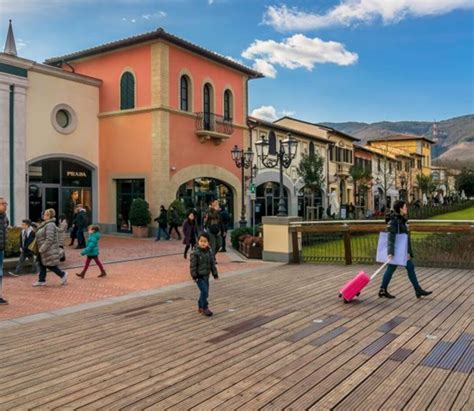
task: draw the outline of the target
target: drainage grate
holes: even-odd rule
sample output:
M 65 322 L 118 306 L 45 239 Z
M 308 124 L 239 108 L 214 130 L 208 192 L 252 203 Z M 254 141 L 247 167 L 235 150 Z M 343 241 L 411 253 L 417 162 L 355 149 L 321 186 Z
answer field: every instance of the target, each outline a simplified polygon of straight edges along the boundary
M 170 300 L 154 302 L 154 303 L 147 304 L 137 307 L 113 313 L 115 315 L 121 315 L 131 313 L 136 311 L 140 311 L 144 309 L 149 308 L 160 305 L 166 304 L 170 301 L 176 301 L 185 299 L 181 297 L 177 297 Z
M 381 325 L 377 330 L 378 331 L 386 333 L 390 332 L 391 330 L 395 328 L 404 321 L 406 320 L 406 317 L 405 317 L 398 316 L 393 318 L 387 322 Z
M 324 334 L 318 338 L 310 342 L 310 344 L 316 346 L 320 346 L 330 341 L 341 334 L 348 330 L 346 329 L 348 328 L 341 326 L 340 326 Z
M 437 365 L 437 367 L 449 370 L 453 369 L 464 353 L 469 347 L 473 336 L 470 334 L 462 334 L 458 339 L 452 346 L 442 359 Z
M 372 356 L 376 354 L 398 337 L 398 334 L 388 333 L 382 336 L 363 350 L 362 353 Z
M 342 318 L 341 316 L 335 315 L 329 315 L 327 318 L 323 319 L 323 321 L 319 323 L 314 323 L 311 325 L 288 337 L 286 340 L 292 342 L 297 342 L 306 337 L 325 327 L 330 324 L 333 323 Z
M 468 348 L 455 367 L 454 370 L 455 371 L 463 373 L 471 373 L 474 367 L 474 346 L 469 346 Z
M 403 348 L 399 348 L 393 353 L 392 353 L 388 359 L 396 361 L 401 362 L 408 358 L 410 356 L 413 351 L 414 350 Z
M 453 344 L 452 342 L 440 341 L 433 348 L 427 355 L 421 363 L 421 365 L 432 367 L 436 367 L 436 366 L 444 355 L 450 349 Z

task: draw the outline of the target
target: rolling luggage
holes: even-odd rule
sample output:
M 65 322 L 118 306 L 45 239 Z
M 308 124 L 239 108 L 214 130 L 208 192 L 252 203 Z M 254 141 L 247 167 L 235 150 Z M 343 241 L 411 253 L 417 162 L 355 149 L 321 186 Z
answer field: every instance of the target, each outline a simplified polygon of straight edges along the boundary
M 355 277 L 344 285 L 339 291 L 339 297 L 344 299 L 344 303 L 349 303 L 351 300 L 360 295 L 360 293 L 367 284 L 381 271 L 382 271 L 389 262 L 390 261 L 386 261 L 383 265 L 376 270 L 373 275 L 369 277 L 364 271 L 360 271 Z

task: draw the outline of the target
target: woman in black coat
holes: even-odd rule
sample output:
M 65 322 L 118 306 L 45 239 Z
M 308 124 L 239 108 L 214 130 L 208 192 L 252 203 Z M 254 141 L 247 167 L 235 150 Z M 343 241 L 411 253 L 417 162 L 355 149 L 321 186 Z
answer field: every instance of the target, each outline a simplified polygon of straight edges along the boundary
M 394 256 L 396 234 L 402 234 L 404 233 L 408 235 L 408 258 L 406 268 L 408 276 L 415 290 L 416 297 L 426 296 L 431 294 L 433 292 L 423 290 L 418 282 L 413 261 L 414 254 L 411 245 L 407 220 L 406 216 L 408 212 L 406 201 L 397 200 L 394 205 L 394 213 L 387 216 L 388 244 L 388 248 L 387 252 L 389 260 Z M 391 298 L 395 298 L 395 296 L 390 294 L 387 290 L 393 274 L 398 266 L 396 265 L 389 264 L 383 277 L 381 287 L 379 293 L 379 297 Z
M 185 260 L 187 258 L 187 254 L 190 248 L 194 248 L 196 244 L 197 232 L 197 226 L 195 216 L 191 210 L 187 215 L 185 222 L 183 224 L 183 236 L 184 234 L 183 244 L 185 244 L 184 256 Z

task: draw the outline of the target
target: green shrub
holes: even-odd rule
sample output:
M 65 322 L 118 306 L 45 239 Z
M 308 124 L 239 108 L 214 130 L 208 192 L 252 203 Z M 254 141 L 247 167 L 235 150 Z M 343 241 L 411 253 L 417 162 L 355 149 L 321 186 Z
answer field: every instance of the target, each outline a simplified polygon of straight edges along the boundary
M 231 243 L 233 248 L 238 250 L 239 246 L 239 237 L 245 234 L 248 234 L 253 235 L 253 228 L 251 227 L 240 227 L 242 228 L 237 228 L 231 231 Z M 256 226 L 255 229 L 255 235 L 258 236 L 261 231 L 261 226 Z
M 167 213 L 168 222 L 171 223 L 172 221 L 172 213 L 171 209 L 172 207 L 176 208 L 176 209 L 178 213 L 178 225 L 182 225 L 186 217 L 186 210 L 184 204 L 178 199 L 176 199 L 169 205 Z
M 149 204 L 145 200 L 140 198 L 136 198 L 132 202 L 129 215 L 130 222 L 132 226 L 147 226 L 151 221 L 151 215 L 149 209 Z
M 7 229 L 6 242 L 5 253 L 5 257 L 14 257 L 20 255 L 20 247 L 19 240 L 21 233 L 21 227 L 10 227 Z

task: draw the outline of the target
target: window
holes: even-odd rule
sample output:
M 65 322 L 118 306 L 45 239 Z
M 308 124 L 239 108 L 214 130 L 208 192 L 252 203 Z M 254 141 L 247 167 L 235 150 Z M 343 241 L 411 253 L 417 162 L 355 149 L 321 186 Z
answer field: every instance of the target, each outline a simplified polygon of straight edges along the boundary
M 331 145 L 329 154 L 330 156 L 330 161 L 334 161 L 334 156 L 335 158 L 334 151 L 334 146 L 332 146 Z
M 203 104 L 204 122 L 204 126 L 206 130 L 210 130 L 211 128 L 211 119 L 212 113 L 211 115 L 212 103 L 212 86 L 208 83 L 207 82 L 204 86 L 203 91 Z
M 342 160 L 342 149 L 340 147 L 336 147 L 336 162 L 341 162 Z
M 270 131 L 269 136 L 269 154 L 271 155 L 275 155 L 277 154 L 276 139 L 275 133 L 272 131 Z
M 65 104 L 58 104 L 53 110 L 51 114 L 51 120 L 52 124 L 56 131 L 62 134 L 69 134 L 76 130 L 77 124 L 77 117 L 74 110 L 69 105 Z
M 392 171 L 392 163 L 390 160 L 389 165 L 389 172 L 391 175 Z
M 397 169 L 398 171 L 402 171 L 402 163 L 401 162 L 397 162 Z
M 224 93 L 224 120 L 227 121 L 232 121 L 232 116 L 233 102 L 232 93 L 231 91 L 227 89 Z
M 377 159 L 378 166 L 377 164 L 378 173 L 379 172 L 381 172 L 381 160 L 379 156 Z
M 189 91 L 190 80 L 188 76 L 184 75 L 182 77 L 181 75 L 180 86 L 180 109 L 183 111 L 190 111 L 190 89 Z
M 313 142 L 310 142 L 309 147 L 309 154 L 310 156 L 314 156 L 315 154 L 315 147 Z
M 135 106 L 135 80 L 131 72 L 126 72 L 121 76 L 120 89 L 121 94 L 120 99 L 120 109 L 124 110 L 125 109 L 133 109 Z

